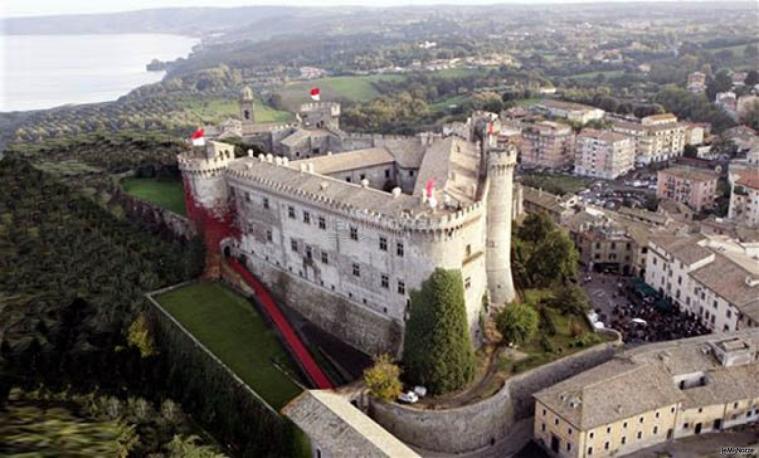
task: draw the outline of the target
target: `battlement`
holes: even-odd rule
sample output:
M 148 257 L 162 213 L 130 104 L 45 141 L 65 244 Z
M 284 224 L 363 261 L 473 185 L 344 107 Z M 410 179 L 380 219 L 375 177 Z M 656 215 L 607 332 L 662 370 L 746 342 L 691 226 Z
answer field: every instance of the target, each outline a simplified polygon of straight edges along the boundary
M 394 214 L 367 207 L 360 207 L 318 192 L 308 191 L 298 184 L 297 175 L 316 176 L 321 180 L 320 187 L 326 189 L 331 186 L 348 186 L 356 188 L 356 195 L 363 195 L 369 200 L 376 200 L 379 195 L 389 201 L 399 198 L 390 193 L 356 184 L 348 183 L 331 177 L 314 174 L 307 164 L 300 164 L 301 168 L 297 170 L 286 158 L 276 157 L 270 155 L 259 155 L 258 161 L 250 161 L 244 165 L 227 169 L 224 172 L 228 178 L 237 179 L 240 184 L 262 187 L 291 199 L 297 199 L 333 212 L 340 213 L 349 218 L 397 232 L 410 231 L 424 232 L 440 236 L 447 232 L 462 228 L 468 221 L 483 216 L 484 203 L 478 201 L 454 212 L 434 211 L 415 197 L 404 195 L 405 203 L 412 199 L 419 203 L 411 208 L 397 208 Z M 261 166 L 266 167 L 285 167 L 294 171 L 294 176 L 287 180 L 276 180 L 271 178 L 269 174 L 254 169 Z
M 488 168 L 503 166 L 515 166 L 517 162 L 517 150 L 513 146 L 510 148 L 505 148 L 489 149 L 487 155 L 487 162 Z
M 341 106 L 338 102 L 311 102 L 300 105 L 299 112 L 306 112 L 329 111 L 332 116 L 340 116 Z

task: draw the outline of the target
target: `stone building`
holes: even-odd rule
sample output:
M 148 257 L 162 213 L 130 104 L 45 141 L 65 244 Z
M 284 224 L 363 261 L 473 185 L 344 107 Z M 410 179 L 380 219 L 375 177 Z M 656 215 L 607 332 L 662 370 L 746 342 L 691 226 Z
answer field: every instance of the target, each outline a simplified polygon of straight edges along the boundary
M 634 168 L 635 162 L 635 151 L 633 139 L 615 132 L 592 129 L 584 129 L 576 138 L 575 149 L 574 172 L 578 175 L 607 179 L 613 179 L 625 174 Z
M 574 134 L 572 128 L 568 125 L 550 121 L 542 121 L 535 124 L 524 127 L 521 136 L 520 159 L 521 164 L 531 167 L 541 167 L 553 169 L 558 169 L 571 166 L 574 160 Z
M 465 293 L 467 317 L 472 335 L 477 340 L 484 296 L 499 306 L 515 297 L 510 270 L 510 245 L 513 196 L 513 169 L 516 164 L 516 150 L 514 146 L 499 147 L 484 123 L 475 122 L 471 137 L 428 135 L 393 139 L 376 136 L 342 137 L 343 147 L 349 143 L 360 149 L 297 160 L 271 153 L 234 159 L 226 153 L 219 155 L 212 141 L 208 150 L 199 150 L 180 155 L 178 160 L 191 200 L 214 215 L 221 206 L 234 218 L 234 226 L 222 244 L 225 251 L 243 259 L 249 270 L 270 288 L 273 294 L 318 326 L 368 354 L 401 351 L 403 330 L 408 314 L 409 296 L 437 267 L 461 270 Z
M 718 175 L 709 170 L 685 166 L 676 166 L 658 171 L 657 179 L 657 197 L 661 199 L 668 199 L 685 204 L 697 212 L 712 207 L 716 198 Z
M 698 234 L 687 236 L 655 236 L 650 238 L 645 274 L 645 281 L 673 303 L 678 308 L 716 332 L 728 331 L 755 326 L 759 323 L 759 244 L 734 240 L 724 236 L 706 236 Z
M 706 75 L 701 72 L 693 72 L 688 75 L 687 84 L 687 90 L 692 93 L 697 94 L 702 94 L 706 89 Z
M 576 195 L 559 196 L 542 190 L 523 185 L 520 187 L 522 192 L 522 206 L 525 213 L 529 214 L 544 213 L 552 219 L 557 224 L 561 225 L 576 212 L 575 208 L 580 202 Z
M 633 122 L 617 119 L 612 119 L 612 130 L 632 138 L 635 143 L 635 159 L 636 165 L 644 165 L 669 160 L 681 156 L 686 144 L 686 126 L 678 122 L 676 117 L 670 113 L 642 118 L 640 122 Z
M 703 433 L 720 431 L 759 420 L 759 364 L 757 357 L 759 330 L 752 329 L 736 333 L 705 336 L 642 346 L 620 354 L 610 361 L 535 393 L 534 439 L 553 456 L 585 458 L 619 456 L 661 443 Z
M 546 115 L 558 118 L 563 118 L 570 122 L 581 124 L 585 124 L 591 121 L 599 120 L 603 118 L 605 114 L 604 110 L 590 106 L 572 102 L 568 102 L 552 99 L 546 99 L 535 105 L 535 109 Z
M 743 171 L 738 173 L 736 178 L 730 180 L 731 188 L 731 193 L 728 217 L 737 222 L 745 224 L 750 227 L 759 227 L 759 166 L 756 169 Z

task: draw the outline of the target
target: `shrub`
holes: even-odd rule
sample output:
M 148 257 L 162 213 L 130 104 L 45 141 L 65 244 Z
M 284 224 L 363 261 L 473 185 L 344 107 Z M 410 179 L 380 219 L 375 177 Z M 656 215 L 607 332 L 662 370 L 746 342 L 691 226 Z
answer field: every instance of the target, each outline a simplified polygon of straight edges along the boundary
M 393 363 L 389 355 L 383 354 L 376 358 L 373 366 L 365 370 L 363 376 L 364 381 L 371 395 L 383 400 L 388 401 L 396 399 L 402 392 L 402 385 L 399 378 L 401 372 L 399 367 Z
M 532 306 L 524 303 L 512 303 L 501 310 L 496 317 L 496 327 L 506 341 L 512 342 L 518 344 L 524 343 L 533 337 L 538 328 L 539 318 L 538 314 Z

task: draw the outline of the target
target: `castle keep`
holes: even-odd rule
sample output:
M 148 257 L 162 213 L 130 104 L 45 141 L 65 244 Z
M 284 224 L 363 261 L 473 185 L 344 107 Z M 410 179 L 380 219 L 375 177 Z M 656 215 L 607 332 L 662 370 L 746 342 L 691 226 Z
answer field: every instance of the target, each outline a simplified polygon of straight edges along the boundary
M 404 322 L 408 319 L 409 293 L 420 286 L 436 267 L 461 270 L 464 283 L 467 315 L 472 335 L 477 339 L 485 297 L 497 306 L 514 299 L 510 262 L 513 169 L 516 163 L 516 149 L 495 143 L 491 114 L 477 113 L 469 122 L 469 135 L 442 135 L 427 133 L 412 137 L 347 134 L 339 129 L 339 105 L 330 102 L 302 106 L 297 124 L 288 127 L 257 125 L 253 122 L 251 96 L 246 91 L 241 98 L 242 138 L 248 143 L 262 146 L 268 154 L 235 158 L 232 147 L 214 140 L 177 158 L 184 178 L 190 216 L 200 226 L 218 231 L 210 243 L 243 260 L 251 272 L 268 285 L 275 296 L 325 330 L 369 354 L 401 351 Z

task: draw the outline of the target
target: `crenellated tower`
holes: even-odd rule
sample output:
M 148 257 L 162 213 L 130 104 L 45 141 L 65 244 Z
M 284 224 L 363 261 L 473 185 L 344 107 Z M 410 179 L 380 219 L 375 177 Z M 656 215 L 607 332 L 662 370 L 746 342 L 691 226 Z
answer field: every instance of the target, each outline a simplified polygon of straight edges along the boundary
M 515 295 L 510 262 L 511 246 L 513 177 L 517 157 L 517 149 L 512 145 L 496 146 L 494 135 L 487 135 L 487 145 L 484 149 L 486 156 L 487 190 L 486 203 L 487 207 L 486 220 L 487 225 L 486 238 L 486 269 L 490 299 L 491 303 L 500 306 L 513 300 Z

